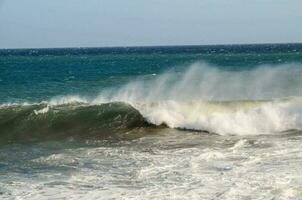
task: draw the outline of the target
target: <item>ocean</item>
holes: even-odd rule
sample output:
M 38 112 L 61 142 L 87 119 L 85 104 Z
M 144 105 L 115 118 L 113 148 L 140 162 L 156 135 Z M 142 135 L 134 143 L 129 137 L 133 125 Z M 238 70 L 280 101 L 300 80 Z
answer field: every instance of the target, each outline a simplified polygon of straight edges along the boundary
M 0 49 L 0 199 L 180 199 L 302 199 L 302 44 L 256 44 L 250 45 L 177 46 L 147 47 L 39 49 Z

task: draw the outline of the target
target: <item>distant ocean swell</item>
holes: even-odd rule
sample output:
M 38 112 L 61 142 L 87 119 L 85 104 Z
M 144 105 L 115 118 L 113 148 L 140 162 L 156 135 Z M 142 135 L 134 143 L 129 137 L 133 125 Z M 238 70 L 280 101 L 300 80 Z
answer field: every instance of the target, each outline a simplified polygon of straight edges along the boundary
M 118 138 L 134 129 L 163 126 L 167 127 L 203 131 L 223 135 L 242 135 L 275 134 L 283 132 L 302 129 L 302 70 L 301 64 L 292 64 L 260 66 L 250 70 L 225 70 L 203 63 L 197 63 L 190 66 L 183 72 L 169 72 L 159 75 L 152 79 L 137 79 L 122 87 L 103 90 L 99 95 L 92 97 L 86 97 L 79 95 L 56 97 L 47 102 L 22 104 L 1 104 L 0 109 L 0 141 L 4 142 L 15 141 L 72 137 Z

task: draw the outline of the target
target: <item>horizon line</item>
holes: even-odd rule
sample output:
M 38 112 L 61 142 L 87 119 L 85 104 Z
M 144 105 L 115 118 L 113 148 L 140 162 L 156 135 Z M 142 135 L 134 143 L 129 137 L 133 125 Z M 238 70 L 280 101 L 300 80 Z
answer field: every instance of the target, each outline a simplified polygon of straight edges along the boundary
M 96 46 L 68 47 L 42 47 L 16 48 L 0 48 L 0 50 L 35 50 L 42 49 L 40 50 L 46 49 L 44 50 L 51 49 L 97 49 L 116 48 L 154 48 L 173 47 L 192 47 L 205 46 L 203 47 L 212 46 L 239 46 L 258 45 L 302 45 L 302 42 L 289 42 L 287 43 L 231 43 L 211 44 L 197 44 L 169 45 L 134 45 L 120 46 L 116 45 L 110 46 Z

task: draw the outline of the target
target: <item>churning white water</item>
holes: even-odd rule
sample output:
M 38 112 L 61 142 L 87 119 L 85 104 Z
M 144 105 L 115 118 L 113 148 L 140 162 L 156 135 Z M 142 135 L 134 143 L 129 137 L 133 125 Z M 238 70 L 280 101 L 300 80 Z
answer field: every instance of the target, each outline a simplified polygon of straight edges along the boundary
M 302 199 L 302 174 L 301 170 L 302 158 L 301 143 L 302 139 L 301 134 L 292 134 L 279 136 L 236 137 L 211 135 L 203 133 L 185 132 L 169 129 L 163 129 L 155 135 L 147 136 L 137 140 L 112 144 L 90 142 L 80 145 L 72 142 L 40 144 L 29 146 L 15 145 L 13 150 L 9 148 L 2 148 L 0 154 L 1 158 L 0 165 L 2 169 L 6 169 L 5 174 L 1 173 L 0 191 L 3 199 L 22 199 L 26 200 L 55 199 L 189 199 L 227 199 L 231 200 L 244 199 Z M 11 158 L 20 158 L 15 161 Z

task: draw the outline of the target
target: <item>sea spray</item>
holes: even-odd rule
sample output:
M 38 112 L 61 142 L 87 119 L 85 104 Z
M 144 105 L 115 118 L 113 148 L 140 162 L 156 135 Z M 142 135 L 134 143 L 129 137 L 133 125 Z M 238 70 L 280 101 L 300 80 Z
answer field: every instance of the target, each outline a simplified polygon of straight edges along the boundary
M 188 66 L 184 71 L 175 72 L 169 71 L 150 80 L 138 79 L 127 84 L 117 89 L 111 89 L 103 91 L 93 102 L 104 101 L 115 101 L 136 102 L 141 101 L 147 102 L 162 100 L 258 100 L 279 98 L 283 98 L 291 96 L 302 96 L 302 78 L 302 69 L 301 64 L 265 65 L 261 65 L 254 68 L 242 70 L 234 70 L 222 69 L 216 66 L 210 65 L 206 63 L 196 63 Z
M 240 71 L 228 70 L 222 70 L 217 67 L 209 65 L 205 63 L 195 63 L 187 68 L 184 72 L 179 73 L 173 72 L 167 72 L 150 81 L 136 80 L 116 90 L 108 90 L 102 93 L 96 98 L 91 103 L 120 101 L 129 103 L 138 110 L 149 122 L 157 125 L 164 124 L 172 128 L 176 128 L 202 130 L 223 135 L 270 134 L 295 129 L 300 129 L 302 122 L 302 101 L 300 97 L 302 93 L 301 84 L 302 86 L 302 70 L 301 66 L 297 64 L 277 65 L 271 66 L 267 65 L 259 66 L 253 69 Z
M 138 79 L 130 82 L 124 86 L 106 89 L 94 97 L 75 95 L 58 96 L 39 103 L 3 104 L 0 108 L 0 128 L 2 136 L 6 135 L 12 138 L 35 138 L 46 135 L 51 136 L 64 136 L 91 135 L 100 137 L 113 135 L 119 132 L 125 132 L 133 128 L 145 127 L 151 124 L 158 126 L 164 125 L 170 128 L 174 128 L 204 131 L 224 135 L 243 135 L 274 134 L 291 130 L 300 130 L 302 126 L 302 101 L 300 97 L 302 93 L 300 88 L 302 72 L 300 65 L 294 64 L 271 66 L 259 66 L 250 70 L 223 70 L 205 63 L 195 63 L 182 72 L 167 72 L 148 80 Z

